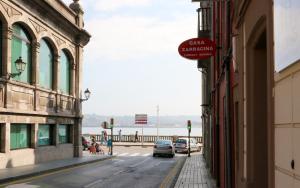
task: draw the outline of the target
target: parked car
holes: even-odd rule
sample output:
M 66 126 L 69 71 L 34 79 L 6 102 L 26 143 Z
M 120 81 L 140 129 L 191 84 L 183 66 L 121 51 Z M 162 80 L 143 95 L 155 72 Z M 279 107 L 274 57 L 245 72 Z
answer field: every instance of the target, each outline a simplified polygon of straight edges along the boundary
M 167 155 L 171 157 L 174 157 L 175 153 L 175 151 L 174 146 L 171 140 L 157 140 L 155 144 L 153 150 L 153 157 L 155 157 L 159 155 Z
M 91 146 L 92 142 L 90 137 L 88 136 L 82 136 L 82 142 L 83 150 L 86 150 Z
M 182 153 L 188 153 L 189 139 L 187 138 L 178 138 L 175 142 L 175 152 Z M 195 138 L 190 138 L 190 142 L 191 152 L 196 151 L 200 151 L 201 149 L 201 148 L 200 144 L 198 144 Z

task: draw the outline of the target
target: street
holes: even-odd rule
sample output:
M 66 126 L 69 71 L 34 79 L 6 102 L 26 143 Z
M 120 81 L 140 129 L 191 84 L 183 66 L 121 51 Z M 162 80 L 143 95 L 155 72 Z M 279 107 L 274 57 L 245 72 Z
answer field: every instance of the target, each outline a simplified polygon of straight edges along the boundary
M 175 158 L 161 157 L 152 158 L 152 147 L 148 147 L 144 148 L 140 147 L 114 147 L 114 153 L 116 157 L 110 160 L 90 164 L 63 170 L 15 182 L 3 186 L 9 188 L 28 188 L 45 187 L 50 188 L 59 187 L 63 188 L 70 187 L 100 188 L 101 187 L 105 188 L 110 187 L 110 188 L 127 187 L 146 188 L 169 187 L 175 183 L 176 174 L 180 171 L 181 165 L 185 158 L 183 154 L 176 154 Z M 84 155 L 89 155 L 86 151 Z

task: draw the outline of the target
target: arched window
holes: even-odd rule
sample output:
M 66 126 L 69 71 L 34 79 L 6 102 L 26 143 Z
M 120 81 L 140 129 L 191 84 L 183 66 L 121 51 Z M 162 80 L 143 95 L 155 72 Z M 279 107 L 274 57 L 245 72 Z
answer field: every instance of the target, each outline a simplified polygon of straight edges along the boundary
M 11 27 L 13 28 L 13 32 L 11 50 L 11 72 L 14 73 L 19 73 L 17 72 L 15 63 L 18 58 L 21 57 L 22 59 L 26 64 L 25 70 L 19 75 L 13 78 L 15 80 L 22 81 L 20 82 L 30 83 L 31 81 L 31 39 L 26 31 L 19 24 L 15 24 Z
M 52 89 L 53 85 L 53 51 L 49 44 L 46 40 L 42 39 L 40 43 L 40 48 L 39 67 L 39 84 L 40 86 L 48 89 Z
M 62 92 L 66 94 L 70 94 L 70 60 L 68 55 L 63 49 L 61 52 L 60 69 L 60 82 L 59 87 Z

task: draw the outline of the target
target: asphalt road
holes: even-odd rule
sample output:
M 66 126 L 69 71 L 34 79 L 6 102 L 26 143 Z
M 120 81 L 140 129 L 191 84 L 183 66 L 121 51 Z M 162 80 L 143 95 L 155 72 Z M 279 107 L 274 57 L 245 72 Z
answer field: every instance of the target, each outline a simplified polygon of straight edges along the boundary
M 173 158 L 163 157 L 152 157 L 152 147 L 148 148 L 134 147 L 116 147 L 114 152 L 118 156 L 113 159 L 90 164 L 83 166 L 66 169 L 52 173 L 23 180 L 16 182 L 12 182 L 12 184 L 5 187 L 10 188 L 67 188 L 71 187 L 98 188 L 151 188 L 168 187 L 171 185 L 185 158 L 184 155 L 177 155 Z

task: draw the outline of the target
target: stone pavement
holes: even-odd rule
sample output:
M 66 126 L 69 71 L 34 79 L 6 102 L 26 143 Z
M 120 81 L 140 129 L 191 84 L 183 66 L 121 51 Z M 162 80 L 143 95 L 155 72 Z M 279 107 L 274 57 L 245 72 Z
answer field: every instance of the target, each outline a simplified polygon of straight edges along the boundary
M 208 170 L 205 166 L 205 162 L 202 154 L 192 154 L 191 157 L 187 157 L 186 161 L 180 173 L 174 188 L 216 188 L 215 182 L 214 181 L 210 176 Z
M 78 166 L 86 164 L 100 161 L 113 158 L 113 156 L 105 155 L 90 155 L 86 152 L 85 152 L 83 157 L 79 158 L 73 158 L 61 160 L 57 160 L 38 164 L 33 165 L 29 165 L 18 167 L 12 168 L 0 169 L 0 186 L 1 188 L 1 184 L 10 182 L 11 181 L 15 181 L 21 179 L 52 172 L 58 170 L 65 169 L 65 168 Z

